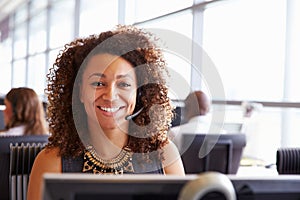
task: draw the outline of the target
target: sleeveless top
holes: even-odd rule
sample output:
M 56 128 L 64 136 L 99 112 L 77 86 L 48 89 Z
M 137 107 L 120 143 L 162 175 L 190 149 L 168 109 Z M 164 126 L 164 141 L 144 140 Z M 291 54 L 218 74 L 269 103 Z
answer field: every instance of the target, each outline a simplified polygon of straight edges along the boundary
M 138 161 L 138 154 L 133 154 L 132 159 L 133 171 L 135 172 L 129 173 L 132 174 L 165 174 L 164 173 L 161 161 L 160 162 L 157 158 L 156 160 L 151 160 L 151 163 L 142 163 Z M 68 157 L 62 157 L 62 172 L 65 173 L 83 173 L 84 159 L 84 154 L 81 154 L 83 155 L 74 158 Z M 124 174 L 128 173 L 129 172 L 124 172 Z

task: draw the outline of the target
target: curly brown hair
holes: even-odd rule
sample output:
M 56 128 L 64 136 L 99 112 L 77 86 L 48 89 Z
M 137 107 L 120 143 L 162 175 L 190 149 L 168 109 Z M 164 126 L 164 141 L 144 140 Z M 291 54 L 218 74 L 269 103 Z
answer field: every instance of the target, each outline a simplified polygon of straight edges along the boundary
M 170 126 L 173 116 L 173 111 L 168 94 L 168 90 L 165 79 L 168 74 L 166 63 L 163 57 L 162 50 L 157 47 L 155 43 L 157 39 L 150 33 L 132 26 L 118 25 L 115 30 L 104 32 L 98 35 L 92 35 L 86 38 L 77 39 L 65 45 L 64 50 L 60 52 L 53 66 L 47 76 L 48 80 L 48 86 L 46 91 L 49 103 L 48 110 L 48 116 L 49 128 L 51 135 L 49 139 L 48 147 L 59 147 L 61 156 L 77 156 L 83 153 L 85 148 L 83 143 L 80 139 L 82 135 L 87 132 L 87 116 L 84 107 L 80 101 L 79 96 L 79 85 L 87 63 L 93 55 L 104 53 L 120 56 L 132 64 L 135 69 L 137 80 L 138 89 L 136 103 L 135 112 L 143 107 L 142 111 L 139 115 L 129 122 L 129 146 L 133 152 L 146 153 L 156 151 L 160 149 L 168 143 L 167 132 Z

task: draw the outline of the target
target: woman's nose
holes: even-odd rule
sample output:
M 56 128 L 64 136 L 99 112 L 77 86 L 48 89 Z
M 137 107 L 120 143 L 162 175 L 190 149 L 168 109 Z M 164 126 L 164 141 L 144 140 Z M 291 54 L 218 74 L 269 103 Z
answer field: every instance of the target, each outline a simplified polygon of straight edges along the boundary
M 113 86 L 115 85 L 110 85 L 112 86 L 108 86 L 105 90 L 103 95 L 103 99 L 105 100 L 109 100 L 110 101 L 114 100 L 118 98 L 118 90 Z

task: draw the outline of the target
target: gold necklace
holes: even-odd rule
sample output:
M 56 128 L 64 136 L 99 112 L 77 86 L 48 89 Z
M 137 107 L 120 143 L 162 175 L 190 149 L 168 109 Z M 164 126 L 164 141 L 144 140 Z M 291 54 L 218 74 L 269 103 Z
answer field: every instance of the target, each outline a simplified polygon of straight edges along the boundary
M 84 154 L 84 165 L 82 171 L 87 173 L 102 174 L 123 174 L 124 172 L 128 173 L 132 173 L 134 172 L 132 162 L 132 152 L 130 148 L 126 146 L 124 147 L 116 157 L 110 160 L 106 160 L 101 158 L 100 157 L 96 152 L 93 146 L 92 145 L 88 145 Z

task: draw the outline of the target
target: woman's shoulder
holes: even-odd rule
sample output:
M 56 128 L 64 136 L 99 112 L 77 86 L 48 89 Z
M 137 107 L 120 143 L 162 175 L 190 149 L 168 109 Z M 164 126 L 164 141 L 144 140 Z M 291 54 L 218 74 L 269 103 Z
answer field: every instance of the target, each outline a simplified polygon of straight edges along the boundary
M 183 165 L 180 154 L 175 144 L 174 144 L 170 139 L 168 144 L 164 146 L 163 150 L 164 158 L 163 163 L 165 174 L 170 174 L 183 175 L 185 174 Z
M 168 143 L 163 147 L 164 150 L 168 150 L 172 152 L 175 151 L 175 152 L 178 151 L 177 147 L 174 142 L 170 139 L 168 139 Z
M 165 162 L 167 161 L 167 162 L 171 163 L 178 159 L 179 157 L 180 159 L 180 154 L 177 147 L 174 143 L 173 141 L 169 140 L 167 144 L 162 148 L 164 156 Z
M 40 151 L 36 157 L 33 165 L 32 168 L 28 185 L 28 188 L 27 199 L 40 199 L 41 195 L 43 179 L 43 175 L 46 173 L 61 173 L 61 160 L 59 154 L 59 149 L 57 148 L 51 148 L 45 147 L 44 149 Z
M 52 148 L 46 147 L 45 148 L 41 150 L 37 156 L 37 158 L 42 159 L 60 159 L 59 152 L 59 148 L 55 147 L 50 147 Z
M 40 168 L 50 172 L 61 172 L 61 157 L 59 154 L 59 148 L 49 148 L 47 147 L 42 150 L 41 150 L 35 159 L 35 165 L 39 166 Z

